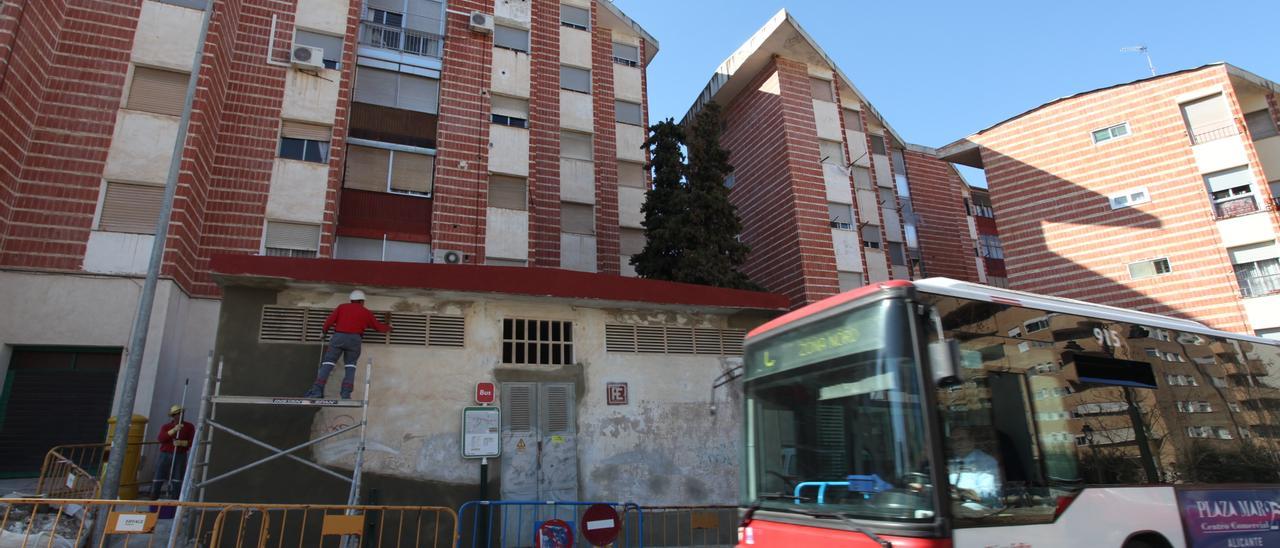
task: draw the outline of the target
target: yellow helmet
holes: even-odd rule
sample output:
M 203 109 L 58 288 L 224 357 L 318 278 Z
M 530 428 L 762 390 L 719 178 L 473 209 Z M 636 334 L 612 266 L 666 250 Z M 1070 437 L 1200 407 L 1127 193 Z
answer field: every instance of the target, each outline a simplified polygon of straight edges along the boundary
M 181 406 L 175 404 L 170 407 L 168 415 L 172 416 L 176 415 L 182 412 L 183 410 Z

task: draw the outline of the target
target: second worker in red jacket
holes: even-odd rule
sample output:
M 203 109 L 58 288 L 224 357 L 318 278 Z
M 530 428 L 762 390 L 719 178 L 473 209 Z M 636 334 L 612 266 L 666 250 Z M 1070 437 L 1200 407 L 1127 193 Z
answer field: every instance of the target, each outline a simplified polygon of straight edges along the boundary
M 314 384 L 304 397 L 309 398 L 323 398 L 327 381 L 339 358 L 345 357 L 344 373 L 340 394 L 343 399 L 351 398 L 358 358 L 361 353 L 362 335 L 366 328 L 371 328 L 381 332 L 387 332 L 392 329 L 392 325 L 380 323 L 371 311 L 364 307 L 365 293 L 360 290 L 354 290 L 350 295 L 350 302 L 338 306 L 324 322 L 322 335 L 334 328 L 335 332 L 328 344 Z

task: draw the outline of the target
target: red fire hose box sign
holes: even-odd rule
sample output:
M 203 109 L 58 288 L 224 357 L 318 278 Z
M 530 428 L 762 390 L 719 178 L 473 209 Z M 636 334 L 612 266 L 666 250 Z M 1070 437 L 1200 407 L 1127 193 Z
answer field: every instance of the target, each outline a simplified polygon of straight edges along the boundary
M 582 516 L 581 525 L 581 535 L 594 546 L 605 546 L 613 542 L 618 536 L 621 530 L 621 523 L 618 513 L 612 506 L 605 504 L 595 504 L 588 507 Z

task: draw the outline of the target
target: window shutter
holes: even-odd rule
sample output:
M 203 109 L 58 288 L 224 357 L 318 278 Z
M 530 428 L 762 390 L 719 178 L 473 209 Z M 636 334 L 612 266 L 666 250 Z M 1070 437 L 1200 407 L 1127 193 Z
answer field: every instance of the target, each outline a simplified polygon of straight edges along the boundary
M 521 178 L 493 175 L 490 179 L 488 193 L 488 207 L 527 211 L 527 199 L 526 180 Z
M 590 11 L 582 8 L 561 4 L 561 19 L 562 23 L 568 23 L 586 29 L 590 29 Z
M 442 34 L 443 27 L 442 22 L 443 11 L 441 2 L 437 0 L 410 0 L 407 6 L 408 17 L 405 18 L 405 27 L 437 35 Z
M 854 166 L 851 170 L 854 182 L 856 188 L 868 190 L 872 188 L 870 173 L 866 167 Z
M 126 105 L 128 109 L 175 116 L 181 115 L 185 101 L 185 96 L 190 74 L 186 73 L 134 66 L 133 80 Z
M 324 50 L 323 59 L 329 61 L 340 62 L 342 54 L 343 38 L 335 36 L 321 34 L 303 30 L 296 30 L 294 41 L 297 45 L 302 45 L 321 48 Z
M 592 148 L 592 136 L 588 134 L 569 132 L 561 132 L 561 156 L 563 157 L 590 161 L 593 159 Z
M 619 100 L 615 100 L 615 107 L 616 121 L 639 126 L 642 122 L 642 109 L 640 104 Z
M 573 420 L 572 397 L 569 385 L 561 384 L 543 385 L 542 401 L 543 405 L 543 435 L 573 432 Z
M 853 219 L 852 208 L 850 204 L 845 204 L 830 202 L 828 204 L 829 220 L 835 228 L 845 228 L 847 229 L 852 227 Z
M 619 161 L 617 165 L 619 182 L 620 186 L 635 188 L 646 188 L 644 164 Z
M 886 154 L 886 149 L 884 137 L 879 135 L 872 135 L 870 138 L 872 153 L 882 155 Z
M 491 100 L 492 102 L 492 113 L 500 115 L 524 119 L 528 119 L 529 115 L 528 101 L 523 99 L 519 99 L 494 95 Z
M 1275 241 L 1267 242 L 1231 248 L 1227 249 L 1233 264 L 1243 264 L 1266 260 L 1280 257 L 1280 247 L 1277 247 Z
M 560 74 L 561 79 L 560 86 L 561 88 L 584 93 L 591 93 L 590 70 L 574 67 L 561 65 Z
M 385 243 L 385 251 L 383 260 L 390 262 L 402 262 L 427 263 L 431 262 L 431 255 L 429 244 L 388 240 Z M 397 331 L 400 329 L 397 324 Z
M 529 51 L 529 31 L 525 29 L 514 28 L 501 25 L 496 25 L 494 31 L 494 45 L 523 52 Z
M 879 244 L 881 240 L 880 235 L 880 227 L 876 225 L 867 225 L 862 227 L 861 232 L 862 242 Z
M 1246 123 L 1252 139 L 1256 141 L 1274 136 L 1280 133 L 1277 129 L 1277 126 L 1268 109 L 1264 109 L 1245 114 Z
M 320 225 L 273 221 L 267 221 L 265 247 L 269 248 L 303 250 L 317 250 L 320 233 Z
M 395 106 L 399 108 L 434 114 L 438 112 L 439 80 L 400 73 L 398 94 Z
M 387 186 L 389 151 L 381 149 L 356 145 L 349 145 L 347 150 L 346 171 L 344 179 L 344 187 L 370 191 L 386 192 Z
M 393 154 L 391 173 L 391 190 L 426 194 L 432 192 L 433 187 L 434 157 L 429 155 L 398 151 Z
M 830 102 L 835 102 L 832 82 L 827 80 L 816 78 L 810 78 L 812 94 L 814 99 Z
M 502 388 L 502 394 L 506 401 L 504 405 L 506 412 L 502 414 L 507 422 L 507 430 L 511 432 L 531 432 L 533 424 L 533 389 L 535 385 L 528 383 L 503 383 Z
M 106 189 L 99 221 L 99 230 L 115 232 L 146 234 L 154 234 L 157 220 L 164 196 L 164 186 L 131 184 L 107 182 Z
M 646 242 L 644 230 L 632 228 L 622 228 L 619 230 L 620 250 L 622 255 L 626 256 L 630 256 L 641 253 L 645 246 Z
M 625 44 L 613 43 L 613 57 L 638 63 L 639 59 L 639 48 L 636 46 Z
M 1227 103 L 1221 94 L 1216 94 L 1198 100 L 1183 104 L 1182 109 L 1192 136 L 1228 126 L 1233 121 Z
M 397 73 L 365 67 L 357 67 L 355 91 L 353 101 L 389 107 L 396 107 Z
M 1210 174 L 1205 176 L 1206 182 L 1211 192 L 1216 192 L 1230 189 L 1242 186 L 1249 186 L 1253 183 L 1253 178 L 1252 174 L 1247 166 L 1237 168 Z
M 329 142 L 331 138 L 332 128 L 328 126 L 285 120 L 281 124 L 281 133 L 282 137 L 301 139 L 324 142 Z
M 864 130 L 860 112 L 852 109 L 846 109 L 844 112 L 844 122 L 847 131 L 852 131 L 863 132 Z
M 593 207 L 590 205 L 561 202 L 561 232 L 590 235 L 595 234 Z

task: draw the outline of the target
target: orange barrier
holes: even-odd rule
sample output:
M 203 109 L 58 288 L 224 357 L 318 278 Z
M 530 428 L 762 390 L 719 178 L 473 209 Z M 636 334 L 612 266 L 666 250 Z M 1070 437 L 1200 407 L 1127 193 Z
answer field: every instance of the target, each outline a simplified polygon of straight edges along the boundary
M 57 446 L 47 451 L 41 470 L 35 494 L 46 497 L 91 499 L 97 497 L 101 491 L 100 474 L 109 454 L 110 443 L 96 443 Z M 141 450 L 151 446 L 158 446 L 158 442 L 144 442 L 129 445 Z M 149 482 L 137 481 L 123 486 L 136 488 Z

